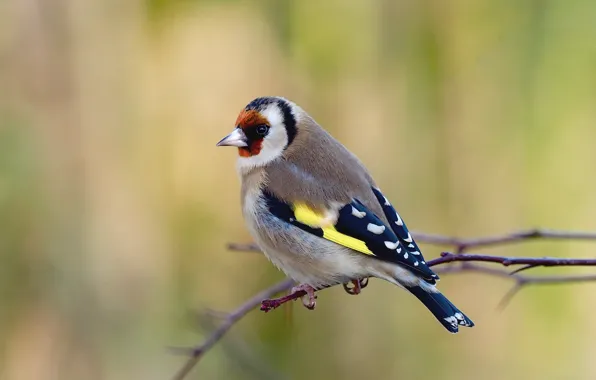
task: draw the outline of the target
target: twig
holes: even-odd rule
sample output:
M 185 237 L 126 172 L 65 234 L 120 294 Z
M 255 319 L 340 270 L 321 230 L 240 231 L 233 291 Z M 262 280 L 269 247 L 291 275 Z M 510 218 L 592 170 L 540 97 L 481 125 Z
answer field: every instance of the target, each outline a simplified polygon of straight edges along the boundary
M 234 311 L 227 315 L 219 327 L 200 345 L 194 348 L 190 354 L 190 358 L 173 378 L 175 380 L 182 380 L 194 367 L 208 350 L 224 336 L 231 327 L 259 304 L 263 299 L 267 299 L 281 292 L 289 290 L 293 286 L 294 281 L 290 279 L 286 279 L 260 292 L 248 300 Z
M 433 266 L 451 262 L 467 261 L 499 263 L 504 266 L 519 265 L 531 265 L 532 267 L 545 266 L 596 266 L 596 259 L 577 259 L 555 258 L 543 257 L 545 258 L 517 257 L 505 257 L 488 255 L 472 254 L 456 254 L 449 252 L 443 252 L 439 258 L 428 261 L 428 266 Z
M 501 245 L 523 241 L 538 239 L 563 240 L 596 240 L 596 233 L 586 232 L 580 232 L 564 231 L 544 229 L 531 229 L 529 230 L 515 232 L 507 234 L 478 238 L 463 239 L 423 233 L 413 233 L 414 238 L 419 242 L 437 245 L 451 246 L 457 251 L 464 251 L 471 248 L 475 248 Z
M 503 297 L 497 306 L 497 310 L 504 310 L 506 307 L 511 301 L 515 295 L 517 295 L 524 285 L 524 283 L 518 281 Z
M 596 241 L 596 233 L 552 230 L 546 229 L 531 229 L 522 231 L 499 235 L 477 238 L 465 238 L 449 237 L 441 235 L 418 232 L 412 232 L 413 236 L 418 243 L 422 243 L 439 246 L 447 246 L 452 247 L 455 251 L 460 253 L 472 249 L 508 244 L 538 239 L 547 240 L 589 240 Z M 256 244 L 247 244 L 231 243 L 227 245 L 230 250 L 242 251 L 261 252 Z
M 532 284 L 552 284 L 585 282 L 596 281 L 596 275 L 525 276 L 519 273 L 540 266 L 546 267 L 561 266 L 596 266 L 596 259 L 510 257 L 463 253 L 468 250 L 521 242 L 539 239 L 580 240 L 591 240 L 596 241 L 596 233 L 573 232 L 537 229 L 496 236 L 471 239 L 463 239 L 423 233 L 412 233 L 417 242 L 440 246 L 448 246 L 453 248 L 454 252 L 443 252 L 440 257 L 427 262 L 429 266 L 437 266 L 449 263 L 456 263 L 460 265 L 441 268 L 436 269 L 436 273 L 451 274 L 463 272 L 476 272 L 491 276 L 513 279 L 515 284 L 504 297 L 499 304 L 500 309 L 507 305 L 516 294 L 525 286 Z M 249 312 L 261 305 L 261 310 L 268 311 L 285 303 L 303 296 L 305 292 L 298 292 L 273 300 L 269 299 L 275 295 L 290 290 L 294 283 L 291 279 L 287 279 L 262 291 L 248 300 L 231 313 L 222 316 L 222 322 L 201 345 L 189 350 L 189 359 L 174 377 L 174 380 L 183 380 L 210 348 L 215 344 L 241 319 Z M 234 251 L 242 251 L 261 252 L 255 244 L 244 244 L 230 243 L 227 248 Z M 492 268 L 476 264 L 477 262 L 496 263 L 503 266 L 524 265 L 511 272 L 504 270 Z

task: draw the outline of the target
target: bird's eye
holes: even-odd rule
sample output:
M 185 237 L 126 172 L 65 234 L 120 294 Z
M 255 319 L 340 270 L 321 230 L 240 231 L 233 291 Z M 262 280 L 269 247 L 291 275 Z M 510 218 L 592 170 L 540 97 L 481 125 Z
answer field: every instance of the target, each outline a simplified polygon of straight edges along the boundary
M 269 126 L 265 125 L 260 125 L 256 127 L 256 133 L 260 136 L 266 136 L 269 130 Z

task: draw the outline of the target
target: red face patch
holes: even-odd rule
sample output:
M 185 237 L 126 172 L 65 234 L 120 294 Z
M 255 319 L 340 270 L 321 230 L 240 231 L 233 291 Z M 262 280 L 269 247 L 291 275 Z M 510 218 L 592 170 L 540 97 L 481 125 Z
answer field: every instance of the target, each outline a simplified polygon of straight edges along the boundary
M 243 130 L 247 138 L 247 147 L 238 148 L 239 154 L 242 157 L 248 157 L 258 155 L 262 149 L 263 138 L 256 135 L 255 130 L 258 126 L 269 125 L 268 120 L 257 111 L 253 110 L 242 110 L 239 115 L 236 121 L 236 125 Z
M 262 147 L 262 143 L 263 139 L 259 139 L 251 142 L 249 142 L 249 146 L 240 148 L 238 148 L 239 154 L 240 156 L 244 157 L 248 157 L 258 155 L 260 152 Z
M 236 125 L 244 130 L 251 127 L 255 127 L 259 125 L 268 125 L 267 119 L 261 115 L 258 111 L 252 110 L 244 110 L 240 112 L 240 113 L 236 121 Z

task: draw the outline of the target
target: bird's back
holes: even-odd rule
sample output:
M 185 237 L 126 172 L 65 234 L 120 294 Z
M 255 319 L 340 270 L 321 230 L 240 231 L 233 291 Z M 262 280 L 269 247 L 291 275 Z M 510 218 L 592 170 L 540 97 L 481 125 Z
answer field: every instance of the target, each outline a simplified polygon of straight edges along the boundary
M 345 204 L 357 198 L 381 218 L 385 219 L 382 210 L 371 189 L 376 186 L 373 179 L 359 159 L 328 133 L 316 124 L 312 119 L 302 120 L 302 128 L 293 144 L 284 154 L 282 158 L 273 162 L 264 169 L 267 180 L 267 189 L 278 198 L 288 202 L 304 202 L 315 209 L 333 206 L 329 203 Z

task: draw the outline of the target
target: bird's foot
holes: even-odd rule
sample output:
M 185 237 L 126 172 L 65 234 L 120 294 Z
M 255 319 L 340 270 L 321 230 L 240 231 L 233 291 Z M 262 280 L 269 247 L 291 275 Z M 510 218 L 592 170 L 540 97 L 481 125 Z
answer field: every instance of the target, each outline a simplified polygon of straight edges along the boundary
M 304 306 L 310 310 L 314 309 L 316 305 L 316 294 L 315 296 L 316 289 L 311 286 L 307 284 L 300 284 L 300 285 L 293 287 L 288 295 L 279 298 L 263 300 L 261 303 L 261 310 L 267 312 L 276 308 L 289 301 L 301 298 Z
M 316 305 L 316 294 L 315 296 L 316 289 L 311 286 L 307 284 L 301 284 L 292 288 L 291 293 L 298 293 L 305 292 L 306 294 L 301 297 L 302 302 L 304 306 L 310 310 L 314 309 Z
M 350 283 L 343 284 L 344 289 L 348 294 L 353 295 L 357 295 L 361 293 L 362 289 L 364 289 L 367 285 L 368 287 L 368 278 L 362 278 L 364 279 L 354 280 L 351 281 L 352 287 L 349 286 Z

